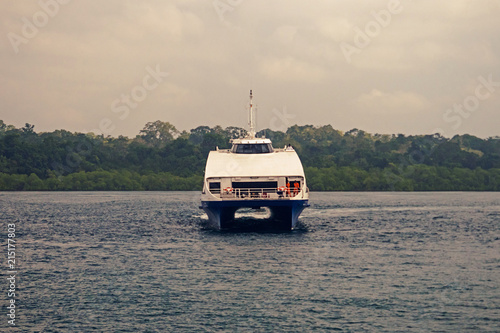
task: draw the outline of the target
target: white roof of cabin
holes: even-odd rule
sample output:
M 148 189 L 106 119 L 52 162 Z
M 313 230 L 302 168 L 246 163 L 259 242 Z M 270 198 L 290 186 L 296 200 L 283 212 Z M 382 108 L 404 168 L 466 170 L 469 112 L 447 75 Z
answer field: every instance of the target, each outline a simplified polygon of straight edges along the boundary
M 256 154 L 242 154 L 230 153 L 226 151 L 210 151 L 208 158 L 205 173 L 205 178 L 214 177 L 256 177 L 260 176 L 264 177 L 279 176 L 304 176 L 303 168 L 300 159 L 295 151 L 276 151 L 272 153 Z
M 240 138 L 238 139 L 234 139 L 230 141 L 234 144 L 256 144 L 271 143 L 271 140 L 267 138 Z

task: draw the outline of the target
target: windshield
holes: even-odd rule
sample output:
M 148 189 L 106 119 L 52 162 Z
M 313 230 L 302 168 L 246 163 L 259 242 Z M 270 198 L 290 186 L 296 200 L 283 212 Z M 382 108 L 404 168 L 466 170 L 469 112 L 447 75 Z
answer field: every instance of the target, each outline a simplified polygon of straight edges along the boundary
M 234 153 L 241 154 L 252 154 L 271 153 L 273 150 L 271 144 L 265 143 L 263 144 L 235 144 L 232 149 L 233 154 Z

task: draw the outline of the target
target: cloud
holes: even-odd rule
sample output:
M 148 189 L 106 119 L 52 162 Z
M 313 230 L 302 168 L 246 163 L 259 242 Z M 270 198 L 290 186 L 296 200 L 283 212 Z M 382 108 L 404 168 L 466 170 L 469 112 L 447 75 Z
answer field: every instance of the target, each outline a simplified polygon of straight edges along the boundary
M 379 33 L 368 38 L 368 45 L 352 56 L 352 66 L 364 70 L 403 72 L 413 72 L 436 68 L 446 62 L 471 65 L 470 62 L 473 58 L 476 66 L 500 64 L 499 58 L 491 43 L 492 30 L 498 28 L 498 22 L 491 13 L 500 14 L 500 4 L 488 1 L 480 5 L 469 1 L 441 1 L 437 2 L 424 0 L 419 2 L 401 1 L 402 12 L 391 15 L 388 25 L 380 28 Z M 341 20 L 335 20 L 324 22 L 321 31 L 339 44 L 343 42 L 355 45 L 355 40 L 360 34 L 356 31 L 361 31 L 366 35 L 367 27 L 374 24 L 379 24 L 373 13 L 385 10 L 388 2 L 380 2 L 379 6 L 374 6 L 374 10 L 366 10 L 365 20 L 361 20 L 359 15 L 345 17 Z
M 377 114 L 390 116 L 391 115 L 411 114 L 424 112 L 428 111 L 430 104 L 425 97 L 412 92 L 405 92 L 401 91 L 391 92 L 383 92 L 377 89 L 373 89 L 370 93 L 366 93 L 359 96 L 354 102 L 355 107 L 359 110 L 363 110 L 363 111 Z
M 260 60 L 259 73 L 263 76 L 270 80 L 276 81 L 299 82 L 305 83 L 318 82 L 325 78 L 325 71 L 318 66 L 289 56 L 282 58 L 273 57 Z
M 279 43 L 286 44 L 293 43 L 295 40 L 297 34 L 298 28 L 294 26 L 288 25 L 284 26 L 281 26 L 277 28 L 271 36 L 272 41 Z
M 227 1 L 233 9 L 224 13 L 225 25 L 211 1 L 183 0 L 138 2 L 133 0 L 70 1 L 26 44 L 21 45 L 17 55 L 6 37 L 9 32 L 22 33 L 23 18 L 31 19 L 41 9 L 37 1 L 0 1 L 1 36 L 0 47 L 0 119 L 17 126 L 33 121 L 37 130 L 95 128 L 102 117 L 111 117 L 109 104 L 141 82 L 147 66 L 159 66 L 171 74 L 138 108 L 133 116 L 116 124 L 116 134 L 135 135 L 145 122 L 156 120 L 161 115 L 182 130 L 202 125 L 235 125 L 246 102 L 248 89 L 254 88 L 262 119 L 272 118 L 272 109 L 288 106 L 298 123 L 331 124 L 345 130 L 367 124 L 379 132 L 400 113 L 402 118 L 389 129 L 393 131 L 422 129 L 441 126 L 443 109 L 464 98 L 478 75 L 492 76 L 500 81 L 500 3 L 496 0 L 473 1 L 466 0 L 418 1 L 400 0 L 403 8 L 379 34 L 348 63 L 339 47 L 342 42 L 353 43 L 356 27 L 362 29 L 374 18 L 373 13 L 388 7 L 389 0 L 377 0 L 361 2 L 319 0 L 313 4 L 297 0 L 255 1 Z M 477 113 L 462 127 L 477 135 L 498 135 L 498 130 L 489 125 L 500 120 L 499 116 L 489 109 Z M 434 113 L 430 118 L 416 117 L 404 128 L 401 124 L 405 116 Z M 492 110 L 499 109 L 496 92 L 484 105 Z M 236 124 L 244 126 L 245 118 L 243 110 L 241 122 Z M 378 123 L 371 121 L 377 115 Z
M 340 42 L 344 41 L 349 40 L 352 35 L 354 24 L 344 17 L 324 17 L 316 22 L 316 27 L 319 33 L 324 36 L 331 39 L 336 42 Z

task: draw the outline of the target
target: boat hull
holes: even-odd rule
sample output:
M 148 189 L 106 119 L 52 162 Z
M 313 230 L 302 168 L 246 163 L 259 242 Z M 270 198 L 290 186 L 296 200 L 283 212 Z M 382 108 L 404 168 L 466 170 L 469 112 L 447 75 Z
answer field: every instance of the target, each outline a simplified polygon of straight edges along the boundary
M 237 227 L 238 223 L 235 219 L 235 212 L 240 208 L 253 208 L 268 207 L 271 212 L 271 218 L 265 221 L 266 226 L 272 229 L 277 229 L 285 231 L 289 231 L 296 227 L 300 213 L 309 205 L 307 200 L 225 200 L 223 201 L 202 201 L 200 207 L 207 213 L 209 220 L 209 226 L 214 229 L 219 230 L 225 230 Z

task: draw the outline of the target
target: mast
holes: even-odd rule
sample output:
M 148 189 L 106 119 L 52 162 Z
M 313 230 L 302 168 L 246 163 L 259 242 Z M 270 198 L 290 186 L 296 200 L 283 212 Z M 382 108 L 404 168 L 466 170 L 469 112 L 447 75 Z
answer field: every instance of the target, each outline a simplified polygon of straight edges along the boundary
M 249 133 L 250 137 L 254 138 L 256 133 L 255 132 L 254 125 L 253 106 L 253 93 L 251 89 L 250 91 L 250 99 L 249 118 L 249 123 L 250 131 Z

